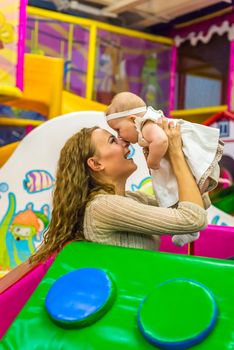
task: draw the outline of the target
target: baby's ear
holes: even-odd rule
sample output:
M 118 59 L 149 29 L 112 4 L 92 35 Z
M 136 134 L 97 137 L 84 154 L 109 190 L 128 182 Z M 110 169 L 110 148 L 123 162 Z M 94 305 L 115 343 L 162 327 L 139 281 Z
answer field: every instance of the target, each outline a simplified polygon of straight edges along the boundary
M 130 115 L 126 118 L 129 120 L 133 122 L 134 122 L 137 116 L 133 114 L 134 115 Z

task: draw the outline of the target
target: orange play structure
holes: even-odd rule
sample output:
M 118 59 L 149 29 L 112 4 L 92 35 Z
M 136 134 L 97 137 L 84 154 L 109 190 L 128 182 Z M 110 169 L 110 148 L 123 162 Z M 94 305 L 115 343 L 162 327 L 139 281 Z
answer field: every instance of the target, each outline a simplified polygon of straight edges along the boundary
M 25 54 L 24 71 L 24 90 L 22 98 L 14 98 L 3 103 L 8 106 L 31 110 L 40 113 L 50 119 L 60 115 L 76 111 L 94 110 L 95 111 L 104 111 L 106 106 L 97 102 L 89 100 L 63 90 L 63 79 L 64 63 L 62 58 L 54 58 L 40 55 L 30 54 Z M 17 126 L 27 126 L 29 125 L 35 127 L 43 123 L 43 121 L 25 119 L 9 118 L 0 117 L 0 125 Z M 16 142 L 0 148 L 0 167 L 3 165 L 13 152 L 20 142 Z

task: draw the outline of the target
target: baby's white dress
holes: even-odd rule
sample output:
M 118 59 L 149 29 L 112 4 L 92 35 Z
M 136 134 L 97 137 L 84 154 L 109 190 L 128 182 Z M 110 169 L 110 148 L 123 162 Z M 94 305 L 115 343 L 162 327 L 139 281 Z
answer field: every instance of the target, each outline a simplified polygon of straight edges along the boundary
M 205 191 L 210 191 L 216 187 L 218 183 L 220 171 L 218 163 L 222 156 L 223 150 L 223 143 L 219 138 L 219 129 L 210 127 L 199 124 L 189 122 L 179 119 L 168 119 L 168 122 L 172 120 L 175 124 L 179 123 L 181 127 L 181 135 L 183 143 L 183 151 L 189 166 L 201 191 L 206 180 L 209 176 L 209 186 Z M 156 170 L 151 169 L 152 182 L 156 196 L 161 207 L 170 207 L 176 204 L 179 199 L 177 182 L 169 160 L 162 158 L 160 165 L 160 169 Z M 141 131 L 145 123 L 149 120 L 156 121 L 163 116 L 163 112 L 154 110 L 152 107 L 148 107 L 144 117 L 136 117 L 135 122 L 136 128 L 138 132 L 138 143 L 143 147 L 147 146 Z

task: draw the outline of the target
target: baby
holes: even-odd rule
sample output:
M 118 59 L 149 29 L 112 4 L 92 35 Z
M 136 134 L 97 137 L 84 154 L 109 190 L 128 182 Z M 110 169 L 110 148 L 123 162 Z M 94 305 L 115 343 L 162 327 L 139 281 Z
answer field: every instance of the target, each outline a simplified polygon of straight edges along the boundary
M 168 139 L 166 134 L 160 126 L 156 124 L 157 120 L 164 116 L 162 111 L 156 111 L 151 107 L 147 107 L 142 99 L 138 96 L 129 92 L 121 92 L 114 97 L 106 112 L 106 118 L 109 126 L 117 132 L 119 137 L 133 144 L 138 142 L 140 146 L 148 148 L 147 164 L 150 170 L 155 194 L 160 206 L 165 207 L 170 207 L 176 205 L 179 199 L 177 182 L 170 163 L 165 155 L 168 147 Z M 183 143 L 183 151 L 185 155 L 189 166 L 194 176 L 202 194 L 212 190 L 217 186 L 220 172 L 218 163 L 222 156 L 223 150 L 223 143 L 219 138 L 219 130 L 217 129 L 198 124 L 188 122 L 183 120 L 169 119 L 169 121 L 173 120 L 175 124 L 179 123 L 181 127 L 181 135 Z M 184 235 L 173 235 L 172 242 L 180 247 L 199 238 L 199 233 L 195 233 Z

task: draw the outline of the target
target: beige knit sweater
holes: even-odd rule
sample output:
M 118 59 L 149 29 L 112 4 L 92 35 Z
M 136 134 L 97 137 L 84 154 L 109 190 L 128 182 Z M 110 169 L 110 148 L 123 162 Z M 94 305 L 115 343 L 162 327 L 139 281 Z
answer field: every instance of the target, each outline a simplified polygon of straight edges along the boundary
M 126 196 L 103 194 L 97 195 L 86 208 L 84 220 L 84 235 L 87 240 L 105 244 L 153 250 L 158 250 L 160 242 L 160 235 L 165 234 L 185 234 L 199 231 L 207 225 L 207 216 L 206 211 L 199 206 L 190 202 L 179 202 L 177 209 L 157 207 L 157 200 L 153 197 L 140 192 L 126 192 Z

